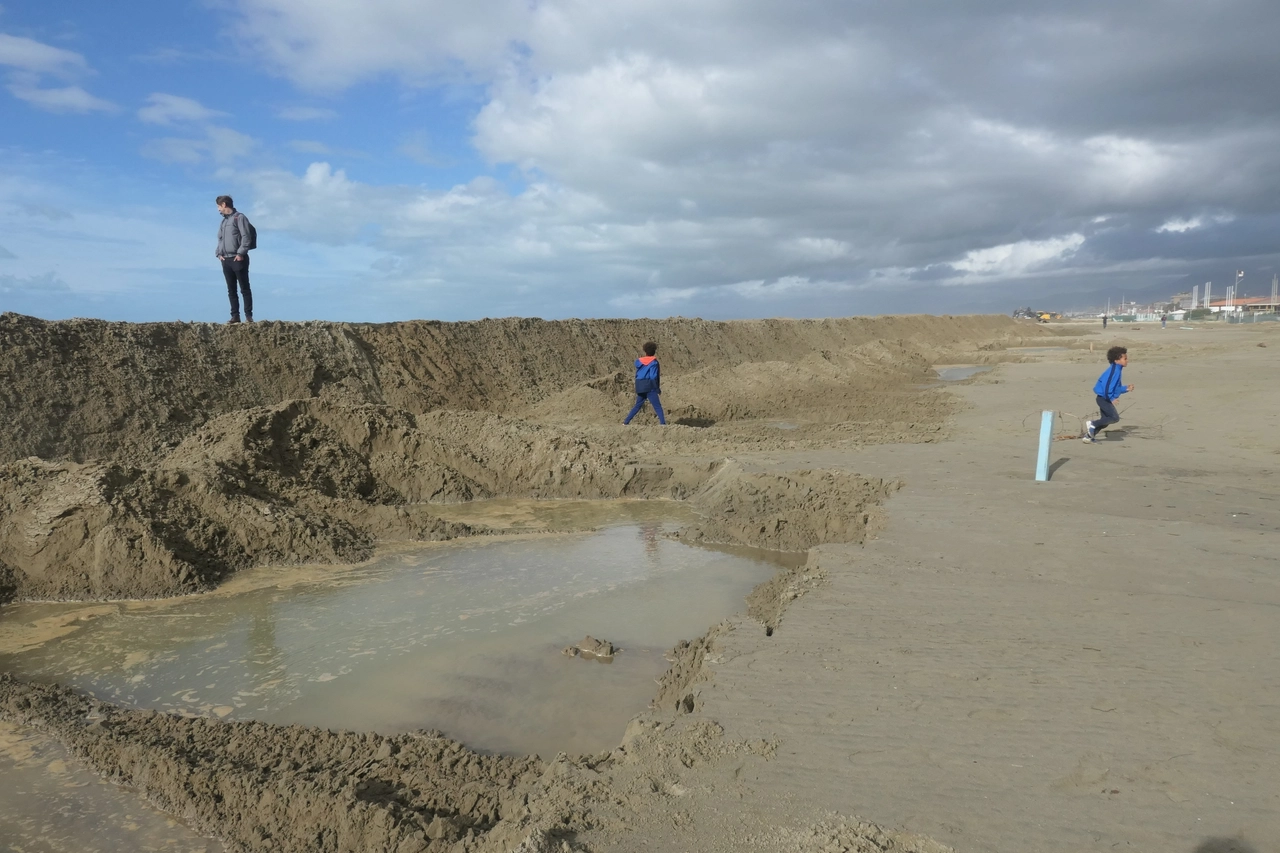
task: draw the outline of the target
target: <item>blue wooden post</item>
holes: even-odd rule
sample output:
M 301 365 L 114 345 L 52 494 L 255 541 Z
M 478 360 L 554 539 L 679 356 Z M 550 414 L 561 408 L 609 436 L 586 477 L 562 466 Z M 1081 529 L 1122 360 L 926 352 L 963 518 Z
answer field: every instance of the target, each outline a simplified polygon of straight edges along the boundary
M 1052 439 L 1052 433 L 1055 416 L 1054 411 L 1043 411 L 1042 416 L 1036 474 L 1036 481 L 1048 481 L 1049 456 Z

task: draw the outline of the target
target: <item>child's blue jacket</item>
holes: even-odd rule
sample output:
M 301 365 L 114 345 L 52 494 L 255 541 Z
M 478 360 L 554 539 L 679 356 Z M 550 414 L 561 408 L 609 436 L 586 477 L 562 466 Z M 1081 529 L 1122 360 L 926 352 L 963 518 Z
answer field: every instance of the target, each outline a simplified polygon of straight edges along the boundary
M 656 356 L 643 356 L 635 360 L 636 373 L 635 386 L 636 394 L 645 394 L 651 392 L 661 393 L 660 384 L 660 368 Z
M 1102 373 L 1094 387 L 1095 394 L 1109 400 L 1114 400 L 1127 391 L 1122 379 L 1123 366 L 1113 363 Z

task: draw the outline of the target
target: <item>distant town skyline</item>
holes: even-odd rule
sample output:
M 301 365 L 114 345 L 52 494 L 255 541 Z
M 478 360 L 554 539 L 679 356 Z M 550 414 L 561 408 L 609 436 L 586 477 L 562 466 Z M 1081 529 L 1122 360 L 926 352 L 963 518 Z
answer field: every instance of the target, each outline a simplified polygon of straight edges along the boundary
M 474 3 L 325 0 L 136 1 L 123 39 L 118 9 L 81 0 L 55 4 L 0 4 L 0 308 L 47 317 L 94 316 L 125 320 L 223 319 L 226 295 L 213 256 L 216 194 L 230 194 L 260 230 L 253 279 L 259 318 L 383 321 L 414 318 L 665 316 L 746 317 L 1011 310 L 1020 305 L 1072 311 L 1123 293 L 1174 293 L 1244 268 L 1243 294 L 1266 295 L 1280 262 L 1280 55 L 1280 7 L 1260 0 L 1228 0 L 1207 6 L 1159 0 L 1055 2 L 1019 8 L 992 1 L 869 5 L 820 0 L 798 4 L 480 0 Z

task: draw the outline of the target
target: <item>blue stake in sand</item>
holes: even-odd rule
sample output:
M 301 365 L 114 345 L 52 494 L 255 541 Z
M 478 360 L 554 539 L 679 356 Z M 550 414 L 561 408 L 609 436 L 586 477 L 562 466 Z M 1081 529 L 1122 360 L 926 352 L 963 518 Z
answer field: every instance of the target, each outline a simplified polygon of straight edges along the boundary
M 1042 416 L 1036 474 L 1036 481 L 1048 481 L 1049 454 L 1052 441 L 1052 432 L 1055 415 L 1054 411 L 1043 411 Z

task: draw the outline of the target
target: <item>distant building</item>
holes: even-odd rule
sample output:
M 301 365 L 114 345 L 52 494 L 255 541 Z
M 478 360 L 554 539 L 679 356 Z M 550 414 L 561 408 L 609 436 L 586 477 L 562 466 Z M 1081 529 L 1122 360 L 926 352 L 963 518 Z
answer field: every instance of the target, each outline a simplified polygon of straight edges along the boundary
M 1232 305 L 1228 306 L 1225 299 L 1213 299 L 1207 307 L 1214 313 L 1228 312 L 1277 313 L 1280 309 L 1280 305 L 1277 300 L 1269 296 L 1263 297 L 1235 297 L 1232 301 Z

